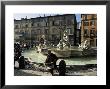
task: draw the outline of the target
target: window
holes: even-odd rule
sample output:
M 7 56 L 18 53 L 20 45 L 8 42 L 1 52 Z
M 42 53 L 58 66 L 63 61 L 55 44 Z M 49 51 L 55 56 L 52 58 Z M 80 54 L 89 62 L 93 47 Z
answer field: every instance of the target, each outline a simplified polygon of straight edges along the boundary
M 90 46 L 94 46 L 94 40 L 90 40 Z
M 68 34 L 72 34 L 72 29 L 70 28 L 67 29 L 68 33 Z
M 91 21 L 90 24 L 91 26 L 95 26 L 95 21 Z
M 48 29 L 45 29 L 45 34 L 48 34 Z
M 27 29 L 28 25 L 28 24 L 26 24 L 25 26 Z
M 41 26 L 40 23 L 37 23 L 37 26 L 40 27 Z
M 88 29 L 84 29 L 84 34 L 85 38 L 87 36 L 89 36 L 89 32 Z
M 84 29 L 84 34 L 87 34 L 87 29 Z
M 71 25 L 71 20 L 67 20 L 67 25 Z
M 15 29 L 19 28 L 19 26 L 17 25 L 15 25 Z
M 48 26 L 48 22 L 44 23 L 47 25 L 45 26 Z
M 34 26 L 34 23 L 31 23 L 31 26 Z
M 94 29 L 91 29 L 90 32 L 90 34 L 93 34 L 94 33 Z
M 59 21 L 59 25 L 62 26 L 66 23 L 63 21 Z
M 89 22 L 83 22 L 84 27 L 85 26 L 89 26 Z
M 87 15 L 82 16 L 84 17 L 84 20 L 87 20 Z
M 91 29 L 90 31 L 90 35 L 91 37 L 96 36 L 96 32 L 95 29 Z
M 59 21 L 57 19 L 54 23 L 55 26 L 58 26 L 59 25 Z
M 55 24 L 53 20 L 52 22 L 52 26 L 56 25 Z
M 95 15 L 96 14 L 92 14 L 91 17 L 91 19 L 94 19 Z

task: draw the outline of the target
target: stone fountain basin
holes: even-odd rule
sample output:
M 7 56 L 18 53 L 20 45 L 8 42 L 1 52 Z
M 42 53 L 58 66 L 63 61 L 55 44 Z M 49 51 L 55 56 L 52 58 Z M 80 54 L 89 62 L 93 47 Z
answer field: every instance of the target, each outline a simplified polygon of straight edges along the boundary
M 82 56 L 82 50 L 76 49 L 70 49 L 66 50 L 52 50 L 53 53 L 57 55 L 55 56 L 62 58 L 75 56 Z
M 96 56 L 97 54 L 97 50 L 91 49 L 87 50 L 77 49 L 70 49 L 58 50 L 56 49 L 55 51 L 55 49 L 51 51 L 55 54 L 56 54 L 57 57 L 62 58 L 72 57 L 76 57 L 89 56 Z

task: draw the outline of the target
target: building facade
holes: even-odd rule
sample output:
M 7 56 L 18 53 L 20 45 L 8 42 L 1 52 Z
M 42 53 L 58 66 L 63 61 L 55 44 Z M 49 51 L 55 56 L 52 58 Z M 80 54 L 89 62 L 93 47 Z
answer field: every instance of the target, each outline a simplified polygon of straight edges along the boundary
M 87 41 L 89 45 L 89 46 L 94 47 L 98 46 L 97 45 L 97 15 L 95 14 L 82 14 L 81 17 L 81 42 L 85 41 L 86 39 Z
M 32 43 L 30 44 L 34 43 L 39 42 L 42 37 L 44 37 L 48 42 L 49 43 L 58 44 L 58 43 L 62 37 L 64 30 L 67 30 L 68 32 L 69 40 L 72 45 L 75 45 L 76 42 L 75 41 L 76 36 L 75 38 L 76 22 L 76 18 L 75 14 L 64 14 L 62 15 L 46 16 L 44 14 L 44 17 L 39 17 L 27 19 L 28 18 L 21 18 L 21 20 L 14 20 L 14 29 L 15 39 L 13 40 L 18 41 L 20 41 L 26 43 Z M 20 37 L 17 37 L 18 36 Z
M 77 26 L 76 37 L 76 44 L 78 47 L 80 43 L 81 45 L 81 22 L 77 22 Z

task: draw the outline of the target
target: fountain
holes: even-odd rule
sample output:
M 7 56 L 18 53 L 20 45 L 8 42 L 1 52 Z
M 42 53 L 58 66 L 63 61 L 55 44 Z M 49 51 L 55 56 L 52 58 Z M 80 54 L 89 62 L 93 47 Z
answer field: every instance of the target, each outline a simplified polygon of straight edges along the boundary
M 40 43 L 38 47 L 38 51 L 37 49 L 38 52 L 43 54 L 46 55 L 48 50 L 46 43 L 46 40 L 44 34 L 40 40 Z
M 57 50 L 68 50 L 70 47 L 70 45 L 67 32 L 68 31 L 64 31 L 63 37 L 64 38 L 60 40 L 58 45 L 57 46 Z
M 94 49 L 90 47 L 89 48 L 89 44 L 87 40 L 80 42 L 82 43 L 78 46 L 80 47 L 74 48 L 76 47 L 70 47 L 70 45 L 67 31 L 65 30 L 62 38 L 59 42 L 58 46 L 57 44 L 57 49 L 52 50 L 54 54 L 55 53 L 58 57 L 64 58 L 71 57 L 75 57 L 88 56 L 97 55 L 97 51 L 96 48 Z
M 83 41 L 82 40 L 81 45 L 80 43 L 78 48 L 81 48 L 83 50 L 84 49 L 88 49 L 89 48 L 89 44 L 88 44 L 87 40 Z
M 80 46 L 74 47 L 76 46 L 71 47 L 69 41 L 68 34 L 67 30 L 65 30 L 63 35 L 56 48 L 52 47 L 51 46 L 51 50 L 55 55 L 56 53 L 57 57 L 62 58 L 77 57 L 86 56 L 94 56 L 95 55 L 96 57 L 97 53 L 97 48 L 93 48 L 89 46 L 89 44 L 88 40 L 85 40 L 81 42 L 82 43 L 78 45 Z M 48 47 L 46 43 L 45 36 L 42 36 L 41 40 L 42 38 L 41 42 L 38 47 L 38 51 L 43 54 L 46 55 L 47 55 L 47 52 L 49 48 Z
M 84 56 L 88 56 L 88 55 L 92 56 L 96 56 L 97 54 L 97 47 L 90 47 L 88 41 L 86 40 L 84 41 L 83 42 L 82 40 L 81 45 L 80 44 L 78 48 L 82 50 L 82 55 Z
M 68 32 L 65 30 L 62 38 L 59 42 L 56 49 L 52 50 L 53 54 L 54 53 L 59 57 L 65 57 L 63 58 L 67 57 L 70 57 L 71 52 L 70 49 L 70 45 L 68 37 Z

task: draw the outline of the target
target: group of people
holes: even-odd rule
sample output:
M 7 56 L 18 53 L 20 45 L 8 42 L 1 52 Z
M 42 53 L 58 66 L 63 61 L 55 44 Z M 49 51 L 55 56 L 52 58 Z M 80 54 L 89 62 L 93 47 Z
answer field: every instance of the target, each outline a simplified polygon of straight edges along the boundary
M 58 58 L 55 54 L 51 53 L 51 51 L 49 49 L 47 57 L 45 62 L 46 66 L 50 67 L 50 72 L 53 76 L 53 70 L 56 69 L 58 70 L 60 76 L 65 76 L 66 68 L 66 64 L 64 60 L 61 60 L 59 64 L 59 68 L 58 69 L 56 63 L 58 59 Z
M 22 50 L 19 43 L 14 43 L 14 65 L 16 60 L 17 62 L 18 60 L 21 55 Z
M 24 56 L 22 56 L 21 51 L 22 53 L 22 48 L 21 48 L 19 43 L 14 43 L 14 65 L 15 67 L 15 62 L 18 61 L 19 65 L 20 70 L 21 69 L 25 68 L 25 63 Z
M 54 69 L 59 70 L 59 75 L 64 76 L 66 71 L 66 64 L 64 60 L 60 61 L 59 66 L 59 67 L 58 69 L 56 63 L 58 59 L 58 58 L 55 54 L 51 53 L 51 50 L 48 50 L 48 54 L 47 57 L 45 61 L 45 65 L 50 68 L 49 70 L 52 75 L 54 74 L 53 71 Z M 25 67 L 25 62 L 24 55 L 23 57 L 21 53 L 22 51 L 22 50 L 20 46 L 20 44 L 16 43 L 14 45 L 14 64 L 15 66 L 15 61 L 18 61 L 19 65 L 20 70 L 21 69 L 24 69 Z

